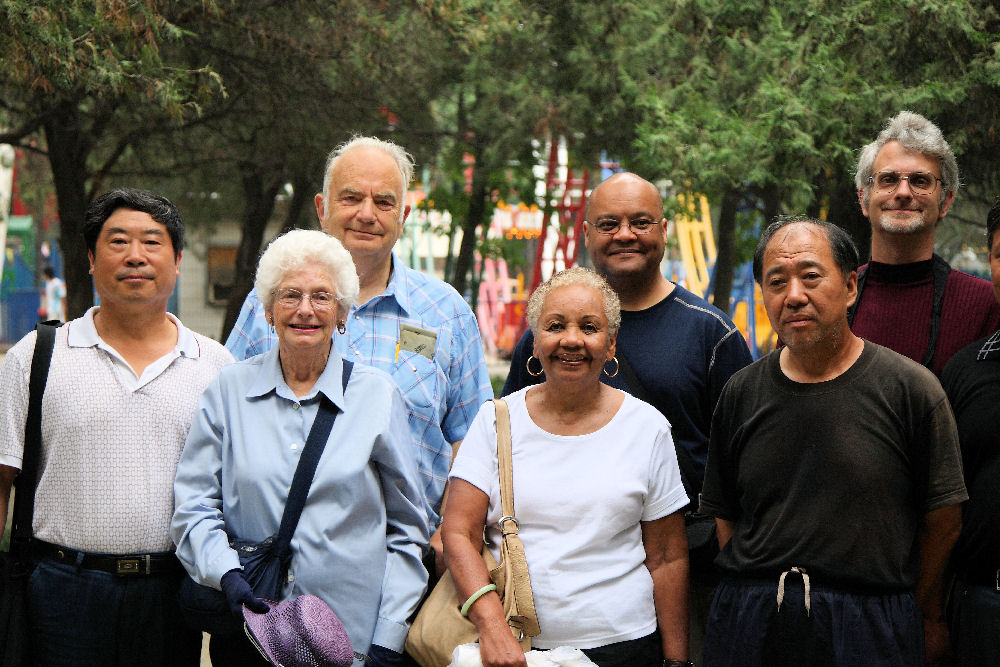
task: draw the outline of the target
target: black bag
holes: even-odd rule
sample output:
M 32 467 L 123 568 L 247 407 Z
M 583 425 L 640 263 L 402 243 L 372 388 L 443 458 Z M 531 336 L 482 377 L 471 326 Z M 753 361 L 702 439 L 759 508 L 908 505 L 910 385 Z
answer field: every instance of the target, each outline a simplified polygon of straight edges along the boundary
M 35 488 L 41 444 L 41 403 L 47 379 L 58 323 L 46 322 L 36 326 L 37 335 L 30 373 L 28 413 L 26 420 L 22 469 L 15 481 L 16 489 L 9 552 L 0 552 L 0 667 L 27 667 L 31 662 L 28 632 L 27 603 L 27 583 L 33 568 L 29 547 L 31 538 Z
M 25 667 L 30 664 L 26 598 L 27 584 L 32 568 L 28 564 L 23 563 L 7 552 L 0 552 L 0 621 L 0 664 L 4 667 Z
M 237 551 L 243 571 L 243 575 L 257 597 L 271 601 L 279 600 L 291 558 L 290 549 L 285 557 L 277 553 L 276 537 L 272 536 L 261 542 L 231 541 L 229 545 Z M 220 590 L 198 584 L 189 576 L 182 580 L 179 592 L 179 604 L 188 626 L 212 634 L 224 635 L 242 632 L 242 625 L 231 614 L 226 597 Z
M 278 533 L 260 542 L 252 542 L 231 538 L 230 547 L 237 551 L 245 579 L 256 597 L 271 601 L 279 601 L 291 559 L 290 542 L 305 503 L 309 488 L 338 412 L 326 396 L 321 394 L 319 410 L 310 431 L 294 474 Z M 186 622 L 195 629 L 214 634 L 230 634 L 242 632 L 242 623 L 231 614 L 225 595 L 221 591 L 199 584 L 189 576 L 183 579 L 179 590 L 178 601 Z M 342 382 L 345 393 L 353 366 L 352 362 L 344 360 Z

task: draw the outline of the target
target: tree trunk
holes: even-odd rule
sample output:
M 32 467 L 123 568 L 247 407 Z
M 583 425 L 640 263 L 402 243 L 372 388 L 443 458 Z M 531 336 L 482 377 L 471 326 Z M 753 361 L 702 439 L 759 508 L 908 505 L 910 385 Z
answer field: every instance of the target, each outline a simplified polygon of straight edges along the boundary
M 241 164 L 242 182 L 245 203 L 243 218 L 241 241 L 237 253 L 235 280 L 232 293 L 227 305 L 220 340 L 226 340 L 237 319 L 246 296 L 252 288 L 256 267 L 263 241 L 265 229 L 274 209 L 276 195 L 284 183 L 279 174 L 275 172 L 264 174 L 256 164 Z
M 871 229 L 869 220 L 862 214 L 853 182 L 846 179 L 839 179 L 831 185 L 827 220 L 845 229 L 851 236 L 858 248 L 861 263 L 866 263 L 870 257 Z
M 313 203 L 312 180 L 307 174 L 299 174 L 294 177 L 292 182 L 293 194 L 286 210 L 285 218 L 279 234 L 283 234 L 297 228 L 315 228 L 316 225 L 309 226 L 304 220 L 307 207 L 311 211 L 315 209 L 308 205 Z
M 77 108 L 68 103 L 61 106 L 44 125 L 50 165 L 57 198 L 57 208 L 60 220 L 60 246 L 63 254 L 65 278 L 67 289 L 67 318 L 72 319 L 80 316 L 93 305 L 93 288 L 89 270 L 90 265 L 82 232 L 86 211 L 89 204 L 86 189 L 88 144 L 83 133 Z
M 451 283 L 460 294 L 464 295 L 468 282 L 468 274 L 472 267 L 478 237 L 476 231 L 484 221 L 486 205 L 486 197 L 488 193 L 487 182 L 487 169 L 478 158 L 473 168 L 473 179 L 467 216 L 462 228 L 463 233 L 458 256 L 455 264 L 455 268 Z
M 736 252 L 736 217 L 737 207 L 740 200 L 740 192 L 735 189 L 730 189 L 724 194 L 719 218 L 717 240 L 717 254 L 714 279 L 713 304 L 725 313 L 730 314 L 730 300 L 732 289 Z
M 780 214 L 780 196 L 779 191 L 776 185 L 771 184 L 764 187 L 761 191 L 761 196 L 764 206 L 763 213 L 765 220 L 765 226 L 771 223 Z

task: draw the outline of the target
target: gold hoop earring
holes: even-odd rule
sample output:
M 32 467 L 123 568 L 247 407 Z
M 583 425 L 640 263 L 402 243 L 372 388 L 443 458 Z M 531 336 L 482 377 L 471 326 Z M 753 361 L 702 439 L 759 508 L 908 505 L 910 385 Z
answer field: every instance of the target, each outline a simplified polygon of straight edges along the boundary
M 614 377 L 618 374 L 620 369 L 620 365 L 618 361 L 616 356 L 611 359 L 615 364 L 615 371 L 612 373 L 608 373 L 606 366 L 602 371 L 609 377 Z M 609 362 L 605 361 L 605 366 Z
M 525 365 L 527 373 L 533 377 L 541 376 L 544 372 L 544 368 L 541 368 L 541 363 L 539 359 L 540 370 L 537 372 L 532 372 L 530 368 L 530 361 L 533 359 L 538 359 L 532 354 L 528 359 Z
M 344 320 L 340 320 L 337 324 L 337 330 L 340 335 L 344 335 L 346 332 L 346 324 Z

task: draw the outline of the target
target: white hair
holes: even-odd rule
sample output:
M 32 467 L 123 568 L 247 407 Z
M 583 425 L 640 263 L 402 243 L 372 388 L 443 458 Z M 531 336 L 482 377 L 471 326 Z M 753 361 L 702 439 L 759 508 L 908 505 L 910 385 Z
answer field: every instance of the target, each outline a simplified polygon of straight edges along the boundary
M 296 229 L 274 239 L 267 247 L 258 264 L 255 281 L 255 287 L 259 298 L 266 310 L 270 310 L 274 302 L 273 292 L 288 273 L 312 266 L 320 268 L 328 274 L 333 281 L 338 303 L 347 311 L 354 303 L 359 293 L 359 281 L 354 263 L 350 254 L 337 239 L 321 231 Z
M 364 136 L 354 136 L 349 140 L 333 149 L 328 156 L 323 177 L 323 199 L 329 207 L 329 186 L 331 174 L 340 158 L 353 149 L 362 147 L 375 148 L 382 151 L 391 157 L 396 163 L 402 179 L 402 191 L 400 195 L 400 216 L 404 215 L 405 209 L 402 205 L 403 199 L 411 181 L 414 169 L 414 161 L 411 155 L 403 148 L 392 142 L 374 137 Z
M 613 334 L 619 329 L 621 320 L 620 311 L 620 299 L 604 278 L 592 270 L 584 267 L 577 266 L 558 272 L 547 281 L 541 284 L 531 295 L 526 309 L 526 319 L 536 338 L 538 333 L 538 325 L 545 299 L 556 288 L 572 285 L 582 285 L 597 290 L 601 295 L 606 318 L 608 322 L 609 332 Z

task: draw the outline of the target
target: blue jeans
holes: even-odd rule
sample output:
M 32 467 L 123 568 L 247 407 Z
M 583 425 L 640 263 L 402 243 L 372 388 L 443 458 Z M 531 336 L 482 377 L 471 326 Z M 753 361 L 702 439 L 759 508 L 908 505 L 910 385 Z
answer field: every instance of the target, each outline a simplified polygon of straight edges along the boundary
M 956 667 L 977 667 L 1000 664 L 1000 593 L 995 586 L 970 585 L 958 580 L 952 592 L 950 614 L 952 641 Z
M 29 579 L 28 596 L 30 635 L 36 664 L 42 667 L 128 667 L 139 665 L 146 667 L 197 667 L 200 663 L 201 633 L 188 628 L 184 623 L 177 605 L 177 591 L 181 574 L 123 577 L 100 571 L 83 569 L 42 559 Z

